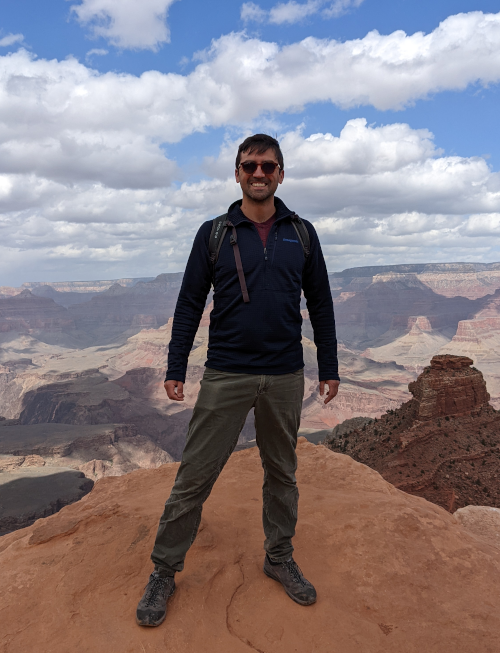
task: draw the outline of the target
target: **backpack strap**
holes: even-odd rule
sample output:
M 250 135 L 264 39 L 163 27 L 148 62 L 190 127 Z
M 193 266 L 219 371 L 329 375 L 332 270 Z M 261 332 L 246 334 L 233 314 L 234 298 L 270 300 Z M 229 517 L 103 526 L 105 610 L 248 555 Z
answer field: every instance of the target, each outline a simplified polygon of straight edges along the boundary
M 215 266 L 223 240 L 227 231 L 227 213 L 213 219 L 213 222 L 209 240 L 209 251 L 210 261 L 212 265 L 212 280 L 214 279 L 215 273 Z
M 213 219 L 213 223 L 209 240 L 209 251 L 210 261 L 212 265 L 212 284 L 214 283 L 215 277 L 215 267 L 221 246 L 229 226 L 233 229 L 230 239 L 230 243 L 232 246 L 240 285 L 244 302 L 247 303 L 250 301 L 243 269 L 239 247 L 237 243 L 237 234 L 234 226 L 227 218 L 227 213 Z
M 306 260 L 309 256 L 310 252 L 310 238 L 309 233 L 306 226 L 300 217 L 294 212 L 291 217 L 293 226 L 296 232 L 303 249 Z
M 237 234 L 236 229 L 233 224 L 229 220 L 226 225 L 232 228 L 232 233 L 230 237 L 230 244 L 232 245 L 236 266 L 244 303 L 249 303 L 250 301 L 245 278 L 240 254 L 239 247 L 237 243 Z

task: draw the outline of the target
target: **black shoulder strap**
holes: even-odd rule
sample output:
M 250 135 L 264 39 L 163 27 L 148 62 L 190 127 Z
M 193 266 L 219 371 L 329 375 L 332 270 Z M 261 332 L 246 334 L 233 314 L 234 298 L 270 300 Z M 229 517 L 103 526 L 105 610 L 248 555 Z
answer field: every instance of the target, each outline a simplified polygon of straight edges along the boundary
M 212 276 L 213 276 L 215 265 L 217 261 L 221 245 L 227 231 L 227 213 L 213 219 L 213 223 L 209 240 L 209 254 L 212 267 Z
M 299 216 L 294 212 L 291 217 L 292 217 L 292 223 L 294 227 L 298 237 L 303 249 L 305 258 L 307 259 L 310 253 L 310 240 L 309 233 L 306 226 Z

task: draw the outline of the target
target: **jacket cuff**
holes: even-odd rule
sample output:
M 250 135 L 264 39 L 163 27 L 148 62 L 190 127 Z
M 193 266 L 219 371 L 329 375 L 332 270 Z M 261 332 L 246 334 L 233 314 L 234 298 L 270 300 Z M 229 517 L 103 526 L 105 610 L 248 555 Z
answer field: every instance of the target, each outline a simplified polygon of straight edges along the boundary
M 185 383 L 186 372 L 183 373 L 167 370 L 165 378 L 165 382 L 171 380 L 175 380 L 180 382 Z
M 334 373 L 326 374 L 325 373 L 319 374 L 319 378 L 320 382 L 325 381 L 325 382 L 329 380 L 336 380 L 340 382 L 340 378 L 337 372 Z

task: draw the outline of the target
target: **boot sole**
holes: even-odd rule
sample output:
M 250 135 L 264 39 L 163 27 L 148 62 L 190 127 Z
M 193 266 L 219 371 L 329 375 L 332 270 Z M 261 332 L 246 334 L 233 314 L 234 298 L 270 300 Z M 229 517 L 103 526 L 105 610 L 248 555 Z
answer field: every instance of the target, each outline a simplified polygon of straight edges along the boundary
M 281 585 L 288 596 L 295 602 L 303 606 L 311 605 L 315 603 L 317 599 L 315 599 L 312 601 L 304 601 L 299 599 L 289 592 L 285 586 L 281 583 L 280 579 L 274 576 L 270 573 L 264 568 L 263 570 L 266 575 L 267 576 L 277 582 Z
M 145 623 L 141 622 L 137 616 L 136 614 L 136 622 L 139 626 L 146 627 L 157 627 L 161 625 L 164 621 L 166 617 L 167 611 L 167 609 L 162 619 L 159 621 L 155 623 Z M 176 590 L 175 586 L 174 589 L 171 594 L 167 597 L 167 603 L 168 605 L 168 600 L 172 597 Z

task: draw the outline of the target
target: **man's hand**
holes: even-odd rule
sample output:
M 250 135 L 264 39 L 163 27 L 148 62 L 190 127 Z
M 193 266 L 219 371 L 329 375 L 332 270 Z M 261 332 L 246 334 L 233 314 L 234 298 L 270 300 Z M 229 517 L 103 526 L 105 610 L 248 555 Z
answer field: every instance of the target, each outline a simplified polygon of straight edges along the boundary
M 323 403 L 326 404 L 329 402 L 337 395 L 340 381 L 336 380 L 327 380 L 325 381 L 320 381 L 320 395 L 323 396 L 325 392 L 325 383 L 328 387 L 328 393 Z
M 168 395 L 169 399 L 176 401 L 184 401 L 183 386 L 183 382 L 175 380 L 169 380 L 164 383 L 164 387 Z

